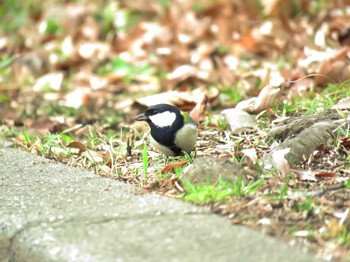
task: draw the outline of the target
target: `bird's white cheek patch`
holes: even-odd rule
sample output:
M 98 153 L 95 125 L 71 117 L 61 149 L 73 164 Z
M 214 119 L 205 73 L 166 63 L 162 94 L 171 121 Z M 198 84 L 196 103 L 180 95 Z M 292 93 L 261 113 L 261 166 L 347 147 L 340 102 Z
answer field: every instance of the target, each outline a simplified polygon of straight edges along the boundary
M 165 112 L 159 113 L 155 115 L 149 117 L 152 122 L 157 126 L 160 127 L 164 127 L 171 126 L 175 120 L 176 118 L 176 114 L 172 112 L 167 111 Z

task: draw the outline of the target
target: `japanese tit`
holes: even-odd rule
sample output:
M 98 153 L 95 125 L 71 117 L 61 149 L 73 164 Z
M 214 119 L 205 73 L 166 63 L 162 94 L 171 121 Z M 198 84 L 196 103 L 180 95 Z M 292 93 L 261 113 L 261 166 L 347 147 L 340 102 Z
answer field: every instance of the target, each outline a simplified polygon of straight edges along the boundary
M 196 142 L 198 134 L 197 125 L 188 113 L 182 111 L 176 107 L 166 104 L 159 104 L 147 108 L 145 112 L 135 117 L 135 120 L 140 121 L 146 121 L 150 127 L 151 141 L 156 149 L 157 149 L 167 156 L 174 156 L 181 155 L 182 152 L 190 153 Z

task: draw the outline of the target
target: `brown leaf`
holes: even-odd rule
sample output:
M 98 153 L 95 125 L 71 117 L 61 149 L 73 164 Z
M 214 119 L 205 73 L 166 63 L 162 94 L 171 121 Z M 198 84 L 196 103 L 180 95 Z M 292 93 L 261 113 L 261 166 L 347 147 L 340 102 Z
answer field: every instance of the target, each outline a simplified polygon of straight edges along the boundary
M 132 106 L 138 108 L 142 108 L 142 107 L 146 108 L 154 105 L 163 103 L 170 104 L 179 108 L 184 111 L 191 111 L 198 103 L 202 103 L 204 94 L 207 97 L 209 102 L 213 102 L 219 94 L 219 92 L 217 89 L 213 89 L 208 92 L 204 92 L 200 89 L 197 89 L 190 92 L 172 91 L 166 92 L 145 97 L 137 99 Z
M 183 161 L 171 164 L 168 165 L 164 167 L 161 171 L 162 174 L 167 173 L 174 172 L 176 167 L 181 167 L 186 165 L 189 161 L 190 160 L 185 160 Z
M 333 172 L 329 171 L 325 171 L 323 172 L 314 174 L 316 175 L 314 176 L 320 178 L 325 177 L 335 177 L 338 175 Z
M 288 162 L 285 158 L 285 155 L 289 153 L 290 149 L 291 148 L 287 148 L 279 150 L 278 150 L 272 153 L 272 160 L 274 163 L 277 169 L 278 170 L 280 171 L 282 175 L 287 175 L 289 172 L 290 166 Z
M 338 83 L 341 83 L 349 79 L 350 79 L 350 67 L 347 61 L 348 55 L 349 57 L 350 47 L 345 47 L 341 49 L 340 49 L 336 55 L 325 62 L 324 63 L 321 68 L 320 71 L 321 76 L 317 78 L 316 84 L 321 85 L 325 85 L 330 82 L 334 81 Z
M 289 93 L 289 97 L 293 98 L 293 97 L 297 96 L 301 96 L 306 93 L 309 92 L 314 84 L 314 79 L 305 77 L 299 80 L 296 80 L 296 81 L 292 86 L 290 89 Z
M 273 106 L 273 105 L 276 101 L 277 96 L 280 94 L 280 88 L 276 88 L 272 86 L 268 85 L 261 90 L 261 91 L 256 101 L 255 102 L 254 108 L 254 112 L 257 113 L 267 109 Z
M 302 171 L 293 169 L 291 169 L 291 173 L 292 172 L 298 175 L 299 175 L 299 179 L 302 181 L 306 181 L 317 182 L 317 180 L 315 176 L 315 173 L 314 172 L 310 170 L 306 171 Z
M 349 97 L 342 99 L 336 104 L 331 107 L 331 109 L 337 109 L 335 110 L 346 109 L 350 109 L 350 97 Z
M 88 158 L 91 162 L 102 163 L 103 163 L 103 156 L 98 152 L 91 150 L 87 151 L 85 151 L 80 155 L 83 156 L 84 156 Z
M 69 126 L 67 124 L 63 123 L 55 123 L 52 127 L 51 126 L 49 130 L 50 132 L 51 133 L 60 133 L 69 128 Z
M 232 158 L 232 154 L 222 154 L 218 156 L 219 159 L 226 158 Z
M 224 83 L 225 85 L 229 86 L 233 85 L 233 84 L 235 80 L 233 77 L 232 71 L 229 67 L 225 65 L 223 59 L 218 56 L 214 56 L 213 59 L 215 62 L 218 68 L 217 72 L 220 82 Z
M 78 154 L 79 156 L 83 154 L 82 153 L 86 151 L 86 146 L 80 142 L 78 141 L 74 141 L 67 145 L 67 148 L 75 148 L 79 149 L 79 153 Z
M 146 184 L 146 186 L 145 184 L 143 188 L 147 190 L 151 189 L 153 187 L 149 184 Z
M 48 117 L 41 117 L 32 122 L 26 121 L 25 124 L 28 127 L 32 129 L 40 130 L 46 132 L 44 133 L 48 133 L 48 132 L 54 125 L 53 121 Z
M 34 143 L 28 142 L 24 143 L 27 145 L 29 153 L 30 152 L 31 152 L 34 147 L 40 155 L 42 151 L 42 148 L 38 145 Z
M 246 157 L 249 161 L 248 163 L 250 163 L 253 167 L 257 162 L 257 158 L 258 160 L 256 149 L 253 147 L 249 148 L 247 148 L 242 150 L 242 152 Z
M 231 49 L 232 49 L 232 53 L 238 56 L 241 53 L 245 50 L 253 53 L 259 54 L 261 53 L 261 49 L 255 44 L 256 42 L 254 38 L 253 38 L 251 34 L 243 36 L 239 42 L 232 44 Z
M 23 55 L 21 55 L 14 61 L 12 66 L 16 77 L 17 81 L 22 82 L 26 77 L 31 76 L 37 77 L 42 75 L 48 72 L 50 68 L 49 63 L 49 54 L 43 51 L 41 52 L 30 52 Z
M 202 98 L 192 110 L 189 114 L 194 120 L 197 124 L 198 124 L 204 120 L 205 116 L 206 108 L 208 100 L 208 97 L 204 94 L 202 94 Z
M 105 164 L 106 165 L 111 168 L 112 168 L 112 161 L 113 163 L 112 159 L 113 155 L 112 157 L 109 151 L 107 151 L 105 155 L 104 153 L 103 160 L 103 161 Z
M 340 145 L 348 149 L 350 149 L 350 137 L 345 137 L 341 139 L 340 140 Z
M 280 88 L 276 88 L 270 85 L 266 85 L 260 92 L 257 98 L 251 98 L 244 101 L 242 101 L 235 107 L 244 110 L 250 113 L 258 113 L 264 110 L 266 110 L 272 107 L 276 102 L 277 98 L 280 93 Z

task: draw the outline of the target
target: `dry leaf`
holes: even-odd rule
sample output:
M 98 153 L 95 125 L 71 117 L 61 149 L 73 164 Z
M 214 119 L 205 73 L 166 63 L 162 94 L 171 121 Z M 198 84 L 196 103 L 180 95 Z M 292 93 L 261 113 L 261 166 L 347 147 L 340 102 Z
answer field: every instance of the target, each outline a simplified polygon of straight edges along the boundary
M 301 96 L 305 94 L 310 91 L 314 84 L 314 80 L 315 79 L 311 78 L 306 77 L 308 78 L 303 78 L 299 80 L 296 80 L 295 82 L 290 89 L 289 94 L 289 98 L 292 98 L 296 96 Z
M 104 155 L 103 158 L 103 162 L 106 163 L 104 164 L 110 168 L 112 168 L 113 164 L 113 159 L 112 159 L 113 157 L 108 150 Z
M 325 61 L 320 70 L 321 77 L 318 77 L 316 84 L 321 85 L 325 85 L 330 82 L 334 81 L 337 83 L 341 83 L 349 79 L 350 79 L 350 66 L 348 62 L 347 63 L 348 56 L 349 58 L 350 47 L 345 47 L 341 49 L 340 49 L 335 55 L 326 61 Z
M 56 73 L 50 73 L 43 76 L 39 78 L 33 87 L 33 90 L 36 91 L 44 91 L 48 89 L 48 88 L 53 90 L 57 91 L 61 90 L 61 87 L 64 76 L 64 74 L 60 72 Z
M 336 104 L 331 107 L 331 109 L 341 110 L 344 109 L 350 109 L 350 97 L 348 97 L 343 99 L 342 99 Z
M 302 171 L 293 169 L 290 169 L 291 172 L 296 173 L 299 177 L 300 180 L 303 181 L 317 182 L 317 180 L 315 176 L 315 173 L 314 172 L 310 170 L 306 171 Z
M 254 113 L 258 113 L 269 108 L 273 106 L 273 105 L 276 101 L 277 96 L 280 94 L 280 88 L 276 88 L 272 86 L 268 85 L 261 90 L 261 91 L 256 101 L 255 102 L 254 109 Z
M 35 129 L 39 131 L 40 133 L 44 134 L 48 134 L 50 129 L 54 126 L 54 122 L 48 117 L 44 116 L 45 117 L 41 117 L 32 122 L 26 121 L 25 124 L 28 128 Z
M 76 88 L 75 90 L 67 94 L 64 102 L 66 106 L 75 108 L 79 108 L 80 106 L 89 104 L 92 97 L 91 94 L 91 89 L 87 88 Z
M 186 160 L 179 162 L 170 164 L 165 166 L 161 171 L 162 174 L 167 173 L 174 172 L 176 167 L 182 167 L 186 165 L 189 161 L 190 160 Z
M 68 148 L 75 148 L 79 149 L 79 154 L 78 152 L 79 157 L 81 155 L 83 155 L 81 154 L 87 150 L 85 145 L 78 141 L 74 141 L 67 145 Z
M 206 108 L 208 100 L 207 96 L 204 94 L 202 94 L 202 98 L 192 110 L 189 114 L 197 124 L 198 124 L 204 120 L 206 111 Z
M 329 171 L 325 171 L 323 172 L 314 174 L 316 175 L 314 176 L 320 178 L 325 177 L 335 177 L 338 175 L 333 172 Z
M 89 151 L 85 151 L 80 155 L 83 156 L 84 156 L 88 158 L 91 162 L 102 163 L 103 163 L 104 160 L 102 155 L 98 152 L 91 150 L 87 150 Z
M 341 139 L 340 140 L 340 145 L 348 149 L 350 149 L 350 137 L 345 137 Z
M 244 110 L 250 113 L 254 113 L 255 114 L 268 109 L 272 107 L 276 102 L 277 98 L 280 93 L 280 88 L 276 88 L 270 85 L 267 85 L 262 89 L 257 98 L 254 97 L 243 101 L 237 104 L 236 108 Z
M 288 162 L 285 158 L 285 155 L 289 153 L 290 149 L 291 148 L 284 148 L 286 149 L 277 150 L 272 153 L 272 160 L 276 167 L 281 173 L 283 175 L 287 175 L 289 172 L 290 166 Z
M 68 125 L 64 123 L 55 123 L 51 128 L 50 126 L 49 132 L 52 133 L 60 133 L 69 128 L 69 125 Z M 68 136 L 70 132 L 71 133 L 70 131 L 68 134 Z
M 252 163 L 255 165 L 257 161 L 257 159 L 258 159 L 256 150 L 253 146 L 252 148 L 243 149 L 242 152 L 251 162 Z
M 203 103 L 203 95 L 205 95 L 210 103 L 214 101 L 219 94 L 219 92 L 217 89 L 213 89 L 205 93 L 199 89 L 197 89 L 190 92 L 172 91 L 167 92 L 153 95 L 137 99 L 133 105 L 133 107 L 139 108 L 143 106 L 146 108 L 158 104 L 164 103 L 173 105 L 179 108 L 184 111 L 191 111 L 199 102 L 199 104 Z

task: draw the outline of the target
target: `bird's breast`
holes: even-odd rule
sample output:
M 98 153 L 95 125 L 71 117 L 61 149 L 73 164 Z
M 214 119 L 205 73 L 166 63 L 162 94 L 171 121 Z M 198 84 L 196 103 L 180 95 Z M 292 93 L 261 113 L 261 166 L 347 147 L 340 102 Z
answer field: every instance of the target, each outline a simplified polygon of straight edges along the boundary
M 190 124 L 186 124 L 183 128 L 178 131 L 175 137 L 175 145 L 180 148 L 184 151 L 186 152 L 190 152 L 193 148 L 197 140 L 198 134 L 198 130 L 196 125 L 191 123 Z

